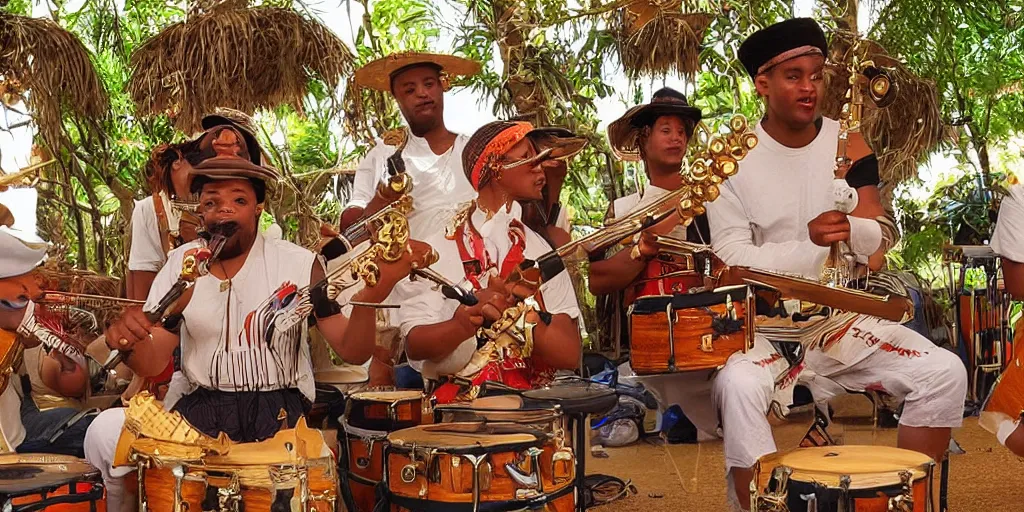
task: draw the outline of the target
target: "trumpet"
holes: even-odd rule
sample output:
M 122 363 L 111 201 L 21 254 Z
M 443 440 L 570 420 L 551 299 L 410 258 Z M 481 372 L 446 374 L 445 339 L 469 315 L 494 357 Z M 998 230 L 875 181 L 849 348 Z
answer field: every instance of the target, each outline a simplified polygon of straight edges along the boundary
M 565 269 L 565 258 L 578 252 L 592 253 L 625 242 L 638 233 L 657 224 L 674 214 L 679 215 L 684 226 L 688 226 L 696 217 L 706 212 L 704 203 L 714 201 L 720 194 L 719 185 L 739 171 L 739 163 L 758 143 L 757 136 L 751 131 L 745 118 L 740 114 L 730 119 L 728 134 L 715 134 L 703 123 L 698 124 L 695 134 L 700 148 L 680 170 L 684 182 L 681 187 L 666 194 L 646 207 L 614 220 L 590 235 L 568 243 L 540 257 L 535 261 L 526 259 L 512 275 L 522 277 L 528 272 L 534 274 L 539 272 L 541 282 L 549 280 Z

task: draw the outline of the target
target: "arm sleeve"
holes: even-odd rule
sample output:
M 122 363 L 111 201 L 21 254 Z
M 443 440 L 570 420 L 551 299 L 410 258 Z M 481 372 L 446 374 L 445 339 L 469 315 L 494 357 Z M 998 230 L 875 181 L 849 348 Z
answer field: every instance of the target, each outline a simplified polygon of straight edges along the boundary
M 159 226 L 151 203 L 141 202 L 136 203 L 132 216 L 132 235 L 129 253 L 128 267 L 129 271 L 139 271 L 158 272 L 165 262 L 167 258 L 160 240 Z
M 721 188 L 721 197 L 708 205 L 708 217 L 714 251 L 728 265 L 753 267 L 773 271 L 800 274 L 815 279 L 828 254 L 829 248 L 818 246 L 809 240 L 798 240 L 776 243 L 767 243 L 757 246 L 753 243 L 751 225 L 739 199 L 729 183 Z
M 360 163 L 355 174 L 352 195 L 346 207 L 356 207 L 365 208 L 368 203 L 372 200 L 376 192 L 376 188 L 381 176 L 380 172 L 381 170 L 378 164 L 381 144 L 379 143 L 367 153 Z
M 413 281 L 405 280 L 398 285 L 395 290 L 404 300 L 396 315 L 402 338 L 406 338 L 413 328 L 424 325 L 431 325 L 447 321 L 453 317 L 458 305 L 457 301 L 447 299 L 438 291 L 432 290 L 430 285 L 423 281 Z M 435 378 L 439 376 L 456 374 L 466 366 L 476 349 L 476 342 L 473 337 L 464 341 L 451 353 L 440 362 L 409 359 L 410 365 L 428 378 Z
M 992 249 L 1001 256 L 1018 263 L 1024 263 L 1024 185 L 1016 185 L 1011 189 L 1011 193 L 1003 198 L 1000 207 L 996 225 L 991 241 Z
M 151 311 L 160 301 L 163 297 L 174 285 L 177 281 L 180 272 L 182 259 L 186 248 L 190 248 L 196 246 L 193 244 L 187 244 L 171 252 L 166 262 L 157 274 L 154 280 L 145 304 L 143 308 L 146 311 Z
M 580 312 L 572 280 L 569 275 L 568 271 L 563 271 L 553 279 L 542 284 L 541 291 L 546 311 L 553 314 L 565 314 L 574 319 L 580 318 Z

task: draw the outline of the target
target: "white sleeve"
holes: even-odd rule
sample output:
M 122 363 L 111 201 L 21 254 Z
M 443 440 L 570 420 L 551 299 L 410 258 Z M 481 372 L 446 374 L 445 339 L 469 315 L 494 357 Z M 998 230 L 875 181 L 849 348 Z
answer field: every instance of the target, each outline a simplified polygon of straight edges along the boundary
M 150 289 L 150 291 L 143 309 L 149 311 L 156 307 L 165 294 L 172 288 L 177 281 L 180 274 L 182 258 L 186 248 L 191 248 L 196 246 L 193 244 L 187 244 L 171 252 L 168 257 L 167 261 L 157 274 Z
M 1011 189 L 1011 193 L 1003 198 L 1000 207 L 996 226 L 991 239 L 991 247 L 999 255 L 1015 262 L 1024 263 L 1024 185 L 1016 185 Z
M 459 305 L 457 301 L 446 299 L 438 290 L 433 290 L 431 284 L 421 280 L 413 281 L 406 280 L 398 284 L 394 293 L 403 298 L 402 306 L 397 310 L 396 317 L 402 338 L 405 339 L 414 327 L 437 324 L 451 319 Z M 442 361 L 437 363 L 431 361 L 415 360 L 410 358 L 409 362 L 412 367 L 429 378 L 436 378 L 441 375 L 452 375 L 463 369 L 469 361 L 476 348 L 475 338 L 471 337 L 466 340 Z
M 143 201 L 137 202 L 132 214 L 132 234 L 128 265 L 129 271 L 139 271 L 158 272 L 163 265 L 167 258 L 160 241 L 159 225 L 150 198 L 150 202 Z
M 829 248 L 818 246 L 809 240 L 774 243 L 765 243 L 760 246 L 754 246 L 750 222 L 737 195 L 727 182 L 721 189 L 721 196 L 707 206 L 712 245 L 716 254 L 728 265 L 753 267 L 772 271 L 801 274 L 807 277 L 815 277 L 828 255 Z
M 379 143 L 367 153 L 358 166 L 355 174 L 352 194 L 346 208 L 351 207 L 356 207 L 365 208 L 372 199 L 376 193 L 377 185 L 381 178 L 380 155 L 381 153 L 380 148 L 383 143 Z
M 581 313 L 578 304 L 572 280 L 567 269 L 559 273 L 556 277 L 549 281 L 542 284 L 540 290 L 544 303 L 546 311 L 553 314 L 565 314 L 574 319 L 578 319 Z

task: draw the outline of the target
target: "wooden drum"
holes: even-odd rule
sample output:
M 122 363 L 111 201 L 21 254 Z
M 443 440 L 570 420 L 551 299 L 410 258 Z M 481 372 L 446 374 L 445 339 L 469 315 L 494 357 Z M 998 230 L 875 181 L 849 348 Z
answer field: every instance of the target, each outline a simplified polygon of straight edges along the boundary
M 888 512 L 895 511 L 927 512 L 932 510 L 932 479 L 934 462 L 927 456 L 914 451 L 882 446 L 865 446 L 850 445 L 804 448 L 765 456 L 755 464 L 751 498 L 758 510 L 787 510 L 793 512 L 816 511 Z
M 56 512 L 92 512 L 105 509 L 104 492 L 99 471 L 84 460 L 64 455 L 34 454 L 0 454 L 0 504 L 6 510 L 17 512 L 21 510 L 46 510 Z
M 669 373 L 713 369 L 723 366 L 730 356 L 737 352 L 745 352 L 753 347 L 754 331 L 754 311 L 753 296 L 748 286 L 732 286 L 701 293 L 653 296 L 638 298 L 628 310 L 630 337 L 630 360 L 633 371 L 640 375 Z
M 575 506 L 574 490 L 575 460 L 571 452 L 557 446 L 551 436 L 530 428 L 510 423 L 478 423 L 447 423 L 421 426 L 395 432 L 389 435 L 385 463 L 389 502 L 399 510 L 419 511 L 424 510 L 471 511 L 486 509 L 514 510 L 543 508 L 557 512 L 571 512 Z

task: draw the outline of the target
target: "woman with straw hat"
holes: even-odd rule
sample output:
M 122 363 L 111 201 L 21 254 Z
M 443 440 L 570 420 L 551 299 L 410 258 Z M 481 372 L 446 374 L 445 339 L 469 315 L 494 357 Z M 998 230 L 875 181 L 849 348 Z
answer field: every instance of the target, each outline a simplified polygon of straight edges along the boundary
M 522 283 L 506 285 L 511 273 L 525 258 L 536 258 L 552 249 L 539 234 L 523 224 L 520 201 L 541 199 L 546 181 L 543 164 L 557 149 L 547 148 L 539 152 L 533 138 L 539 134 L 529 122 L 496 121 L 483 126 L 468 141 L 461 159 L 466 178 L 477 192 L 475 199 L 461 210 L 426 240 L 441 255 L 436 270 L 451 281 L 472 283 L 480 303 L 471 307 L 462 306 L 419 282 L 405 282 L 400 285 L 406 298 L 398 312 L 400 330 L 406 337 L 406 351 L 411 362 L 428 379 L 442 383 L 434 395 L 443 403 L 471 395 L 475 390 L 457 384 L 450 378 L 466 370 L 478 347 L 477 330 L 497 320 L 505 310 L 525 297 L 535 297 L 537 310 L 526 313 L 519 329 L 532 344 L 532 353 L 501 368 L 487 366 L 475 374 L 473 385 L 481 384 L 477 380 L 497 380 L 516 388 L 525 389 L 548 382 L 556 369 L 575 369 L 579 363 L 581 343 L 577 322 L 580 314 L 571 280 L 566 272 L 540 285 Z

